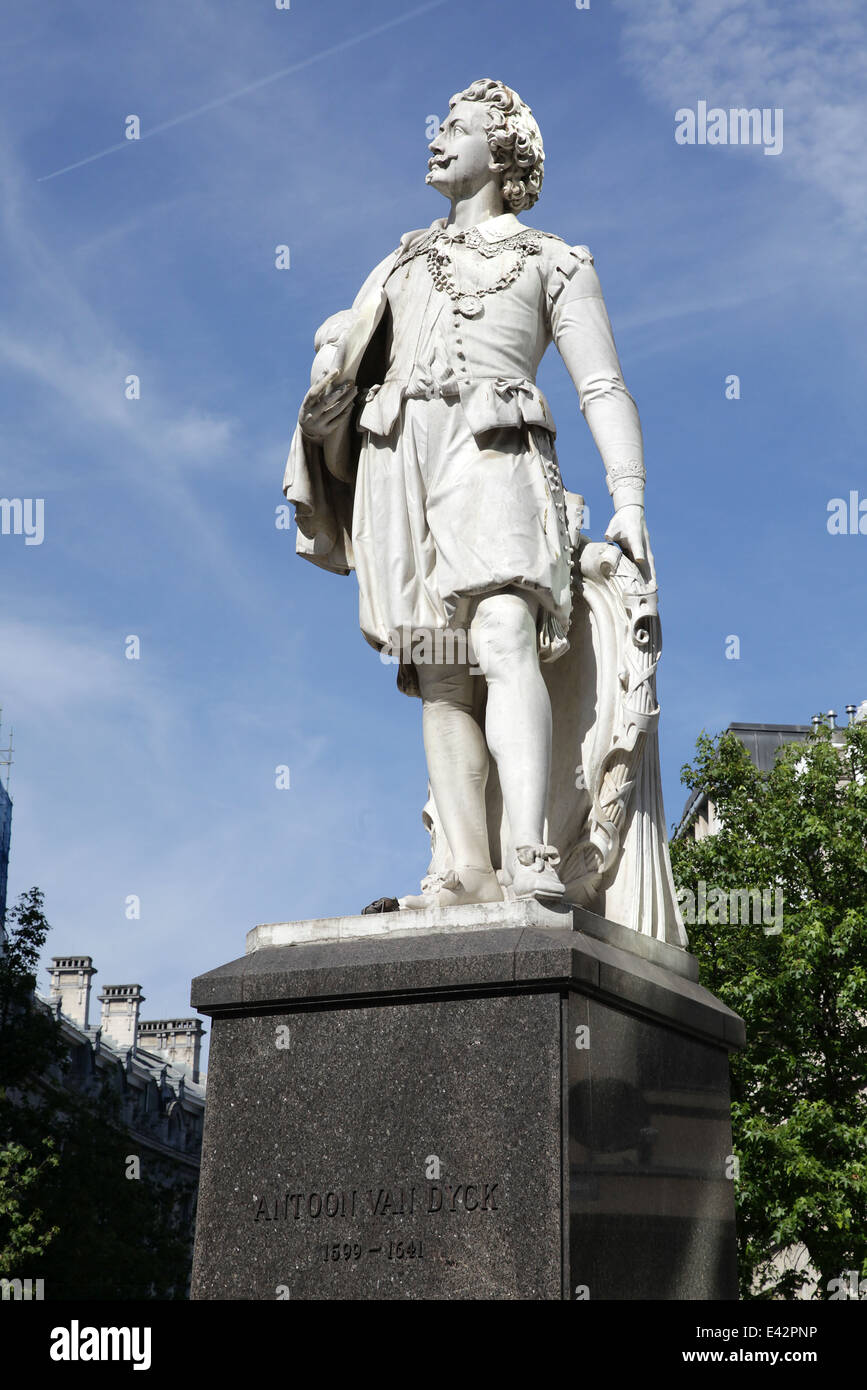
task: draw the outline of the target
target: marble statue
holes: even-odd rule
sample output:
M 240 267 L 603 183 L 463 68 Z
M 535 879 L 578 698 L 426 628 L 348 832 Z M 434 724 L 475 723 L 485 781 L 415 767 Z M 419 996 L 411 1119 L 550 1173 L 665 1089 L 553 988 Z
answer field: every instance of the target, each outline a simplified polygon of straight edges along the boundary
M 363 284 L 351 308 L 333 314 L 316 332 L 310 388 L 301 406 L 285 472 L 284 494 L 296 507 L 298 553 L 328 570 L 358 575 L 361 631 L 372 646 L 397 662 L 399 689 L 420 699 L 430 789 L 423 817 L 431 837 L 432 859 L 420 892 L 399 899 L 400 910 L 522 898 L 575 903 L 657 938 L 686 945 L 669 866 L 659 775 L 655 673 L 660 650 L 655 571 L 645 520 L 643 443 L 637 408 L 624 382 L 591 251 L 518 220 L 539 199 L 545 163 L 541 136 L 530 108 L 505 84 L 485 78 L 457 94 L 431 145 L 427 182 L 450 202 L 448 215 L 405 235 Z M 555 423 L 535 380 L 540 360 L 552 340 L 568 369 L 605 470 L 614 513 L 602 543 L 581 534 L 582 499 L 564 490 L 554 445 Z

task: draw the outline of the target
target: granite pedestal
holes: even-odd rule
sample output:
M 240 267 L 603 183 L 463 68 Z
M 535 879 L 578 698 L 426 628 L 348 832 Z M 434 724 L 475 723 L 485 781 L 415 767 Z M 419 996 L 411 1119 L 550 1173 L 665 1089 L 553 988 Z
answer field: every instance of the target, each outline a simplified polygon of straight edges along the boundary
M 508 904 L 265 926 L 249 934 L 247 955 L 195 979 L 191 1004 L 213 1020 L 193 1282 L 194 1299 L 735 1299 L 734 1208 L 727 1052 L 743 1043 L 742 1021 L 698 984 L 696 961 L 686 953 L 580 911 L 524 902 Z

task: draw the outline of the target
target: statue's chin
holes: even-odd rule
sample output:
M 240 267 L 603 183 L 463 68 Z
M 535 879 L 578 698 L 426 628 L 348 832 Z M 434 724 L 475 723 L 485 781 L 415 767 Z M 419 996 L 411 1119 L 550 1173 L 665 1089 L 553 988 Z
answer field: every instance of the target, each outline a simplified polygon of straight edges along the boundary
M 428 172 L 425 179 L 426 183 L 447 198 L 450 196 L 447 187 L 447 180 L 443 175 L 443 170 L 435 169 Z

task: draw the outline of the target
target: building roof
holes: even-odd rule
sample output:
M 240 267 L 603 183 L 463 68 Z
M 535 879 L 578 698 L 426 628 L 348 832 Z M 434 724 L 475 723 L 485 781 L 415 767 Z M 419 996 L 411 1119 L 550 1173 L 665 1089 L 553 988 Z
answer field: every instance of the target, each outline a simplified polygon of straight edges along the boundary
M 813 725 L 792 725 L 732 722 L 725 731 L 733 733 L 745 747 L 754 765 L 762 772 L 768 772 L 773 768 L 778 750 L 786 744 L 794 742 L 804 742 L 813 732 Z M 683 810 L 677 833 L 681 830 L 698 804 L 705 796 L 705 791 L 696 788 L 688 797 Z
M 734 733 L 747 750 L 754 765 L 762 772 L 769 771 L 773 768 L 777 752 L 785 744 L 793 742 L 803 742 L 813 731 L 811 725 L 775 725 L 752 723 L 736 723 L 729 723 L 727 731 Z
M 58 1009 L 56 1001 L 38 994 L 35 998 L 61 1021 L 65 1038 L 69 1042 L 96 1048 L 105 1057 L 116 1062 L 135 1074 L 147 1078 L 162 1078 L 176 1090 L 179 1082 L 183 1082 L 183 1093 L 186 1098 L 204 1103 L 206 1088 L 205 1084 L 193 1081 L 191 1066 L 170 1061 L 167 1056 L 138 1045 L 133 1049 L 120 1046 L 115 1042 L 98 1026 L 83 1027 Z

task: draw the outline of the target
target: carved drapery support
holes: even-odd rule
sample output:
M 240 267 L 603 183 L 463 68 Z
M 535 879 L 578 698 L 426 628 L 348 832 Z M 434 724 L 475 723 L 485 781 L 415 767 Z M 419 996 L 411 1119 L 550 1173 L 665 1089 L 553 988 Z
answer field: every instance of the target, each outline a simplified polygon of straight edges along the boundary
M 637 567 L 613 544 L 583 542 L 579 547 L 578 564 L 584 598 L 600 630 L 613 630 L 617 653 L 616 704 L 606 721 L 603 710 L 597 731 L 587 785 L 591 806 L 584 834 L 573 852 L 584 875 L 594 879 L 593 890 L 617 860 L 637 767 L 643 754 L 648 733 L 656 731 L 659 715 L 655 689 L 655 674 L 661 650 L 661 633 L 658 615 L 656 584 L 645 582 Z M 600 746 L 605 738 L 607 750 Z

